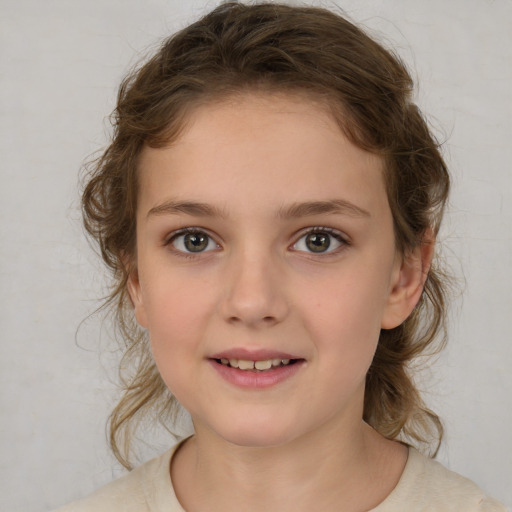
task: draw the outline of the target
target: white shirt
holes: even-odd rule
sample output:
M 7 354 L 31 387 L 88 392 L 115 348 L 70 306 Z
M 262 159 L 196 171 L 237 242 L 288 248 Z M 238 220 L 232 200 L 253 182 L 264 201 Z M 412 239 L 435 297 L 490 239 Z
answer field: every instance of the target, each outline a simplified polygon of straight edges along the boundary
M 472 481 L 447 469 L 439 463 L 422 455 L 415 448 L 409 448 L 408 460 L 402 475 L 396 487 L 384 501 L 370 512 L 506 512 L 506 508 L 495 500 L 489 497 Z M 170 475 L 170 466 L 172 457 L 179 443 L 158 458 L 148 461 L 121 478 L 106 485 L 87 498 L 72 503 L 53 512 L 185 512 L 176 497 Z

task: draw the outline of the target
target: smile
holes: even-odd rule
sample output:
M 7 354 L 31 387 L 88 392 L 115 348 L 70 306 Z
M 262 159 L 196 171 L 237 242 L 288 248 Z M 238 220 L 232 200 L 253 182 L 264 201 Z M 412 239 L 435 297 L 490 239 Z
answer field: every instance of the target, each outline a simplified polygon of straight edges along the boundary
M 299 358 L 279 358 L 275 357 L 267 359 L 240 359 L 223 357 L 219 358 L 209 358 L 209 362 L 217 375 L 230 384 L 238 388 L 257 390 L 261 390 L 272 387 L 291 379 L 304 368 L 306 367 L 306 360 Z
M 256 361 L 231 358 L 230 359 L 223 358 L 215 360 L 223 365 L 242 370 L 255 371 L 267 371 L 276 368 L 292 364 L 298 360 L 276 358 Z

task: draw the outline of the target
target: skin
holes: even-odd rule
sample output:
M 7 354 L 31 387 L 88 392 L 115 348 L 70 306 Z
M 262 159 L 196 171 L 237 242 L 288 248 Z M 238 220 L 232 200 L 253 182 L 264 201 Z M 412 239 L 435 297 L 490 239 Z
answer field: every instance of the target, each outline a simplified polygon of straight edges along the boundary
M 135 269 L 129 278 L 129 290 L 139 324 L 149 330 L 155 361 L 166 385 L 191 414 L 197 434 L 183 445 L 173 459 L 171 474 L 178 499 L 187 511 L 212 510 L 326 510 L 370 510 L 383 500 L 396 485 L 408 456 L 404 446 L 383 438 L 362 421 L 365 376 L 373 358 L 381 328 L 393 328 L 406 319 L 419 299 L 431 256 L 431 248 L 423 245 L 404 258 L 395 249 L 392 218 L 386 194 L 381 159 L 354 146 L 320 105 L 301 96 L 245 95 L 196 108 L 180 138 L 166 148 L 145 148 L 141 156 Z M 243 389 L 223 380 L 210 362 L 211 355 L 234 347 L 272 349 L 293 354 L 305 360 L 292 377 L 268 389 Z M 183 242 L 182 228 L 192 228 L 209 236 L 205 251 L 189 253 Z M 325 252 L 313 253 L 307 244 L 307 230 L 324 232 L 331 244 Z M 346 207 L 333 211 L 305 211 L 291 206 L 341 200 Z M 202 204 L 202 208 L 183 208 L 183 202 Z

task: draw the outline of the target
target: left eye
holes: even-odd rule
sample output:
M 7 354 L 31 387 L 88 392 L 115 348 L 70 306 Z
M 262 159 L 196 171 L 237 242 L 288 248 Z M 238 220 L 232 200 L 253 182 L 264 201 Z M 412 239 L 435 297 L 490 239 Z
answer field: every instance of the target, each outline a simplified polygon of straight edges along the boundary
M 293 249 L 306 252 L 319 254 L 320 253 L 329 253 L 337 249 L 346 243 L 340 235 L 331 231 L 321 230 L 306 233 L 293 245 Z
M 210 251 L 219 247 L 207 233 L 197 230 L 199 231 L 190 231 L 176 234 L 171 240 L 173 247 L 179 251 L 187 253 L 197 253 Z

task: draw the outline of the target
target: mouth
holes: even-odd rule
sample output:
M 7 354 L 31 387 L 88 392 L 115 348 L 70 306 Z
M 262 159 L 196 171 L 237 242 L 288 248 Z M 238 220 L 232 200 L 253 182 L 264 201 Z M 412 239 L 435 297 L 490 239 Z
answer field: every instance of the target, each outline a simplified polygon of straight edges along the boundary
M 258 373 L 272 371 L 284 367 L 294 365 L 303 360 L 304 359 L 281 358 L 275 358 L 260 360 L 239 359 L 231 358 L 214 358 L 213 360 L 218 364 L 231 368 Z
M 288 353 L 264 350 L 234 349 L 220 353 L 214 354 L 209 358 L 210 364 L 219 376 L 230 384 L 243 389 L 253 390 L 270 388 L 293 378 L 306 367 L 306 360 Z

